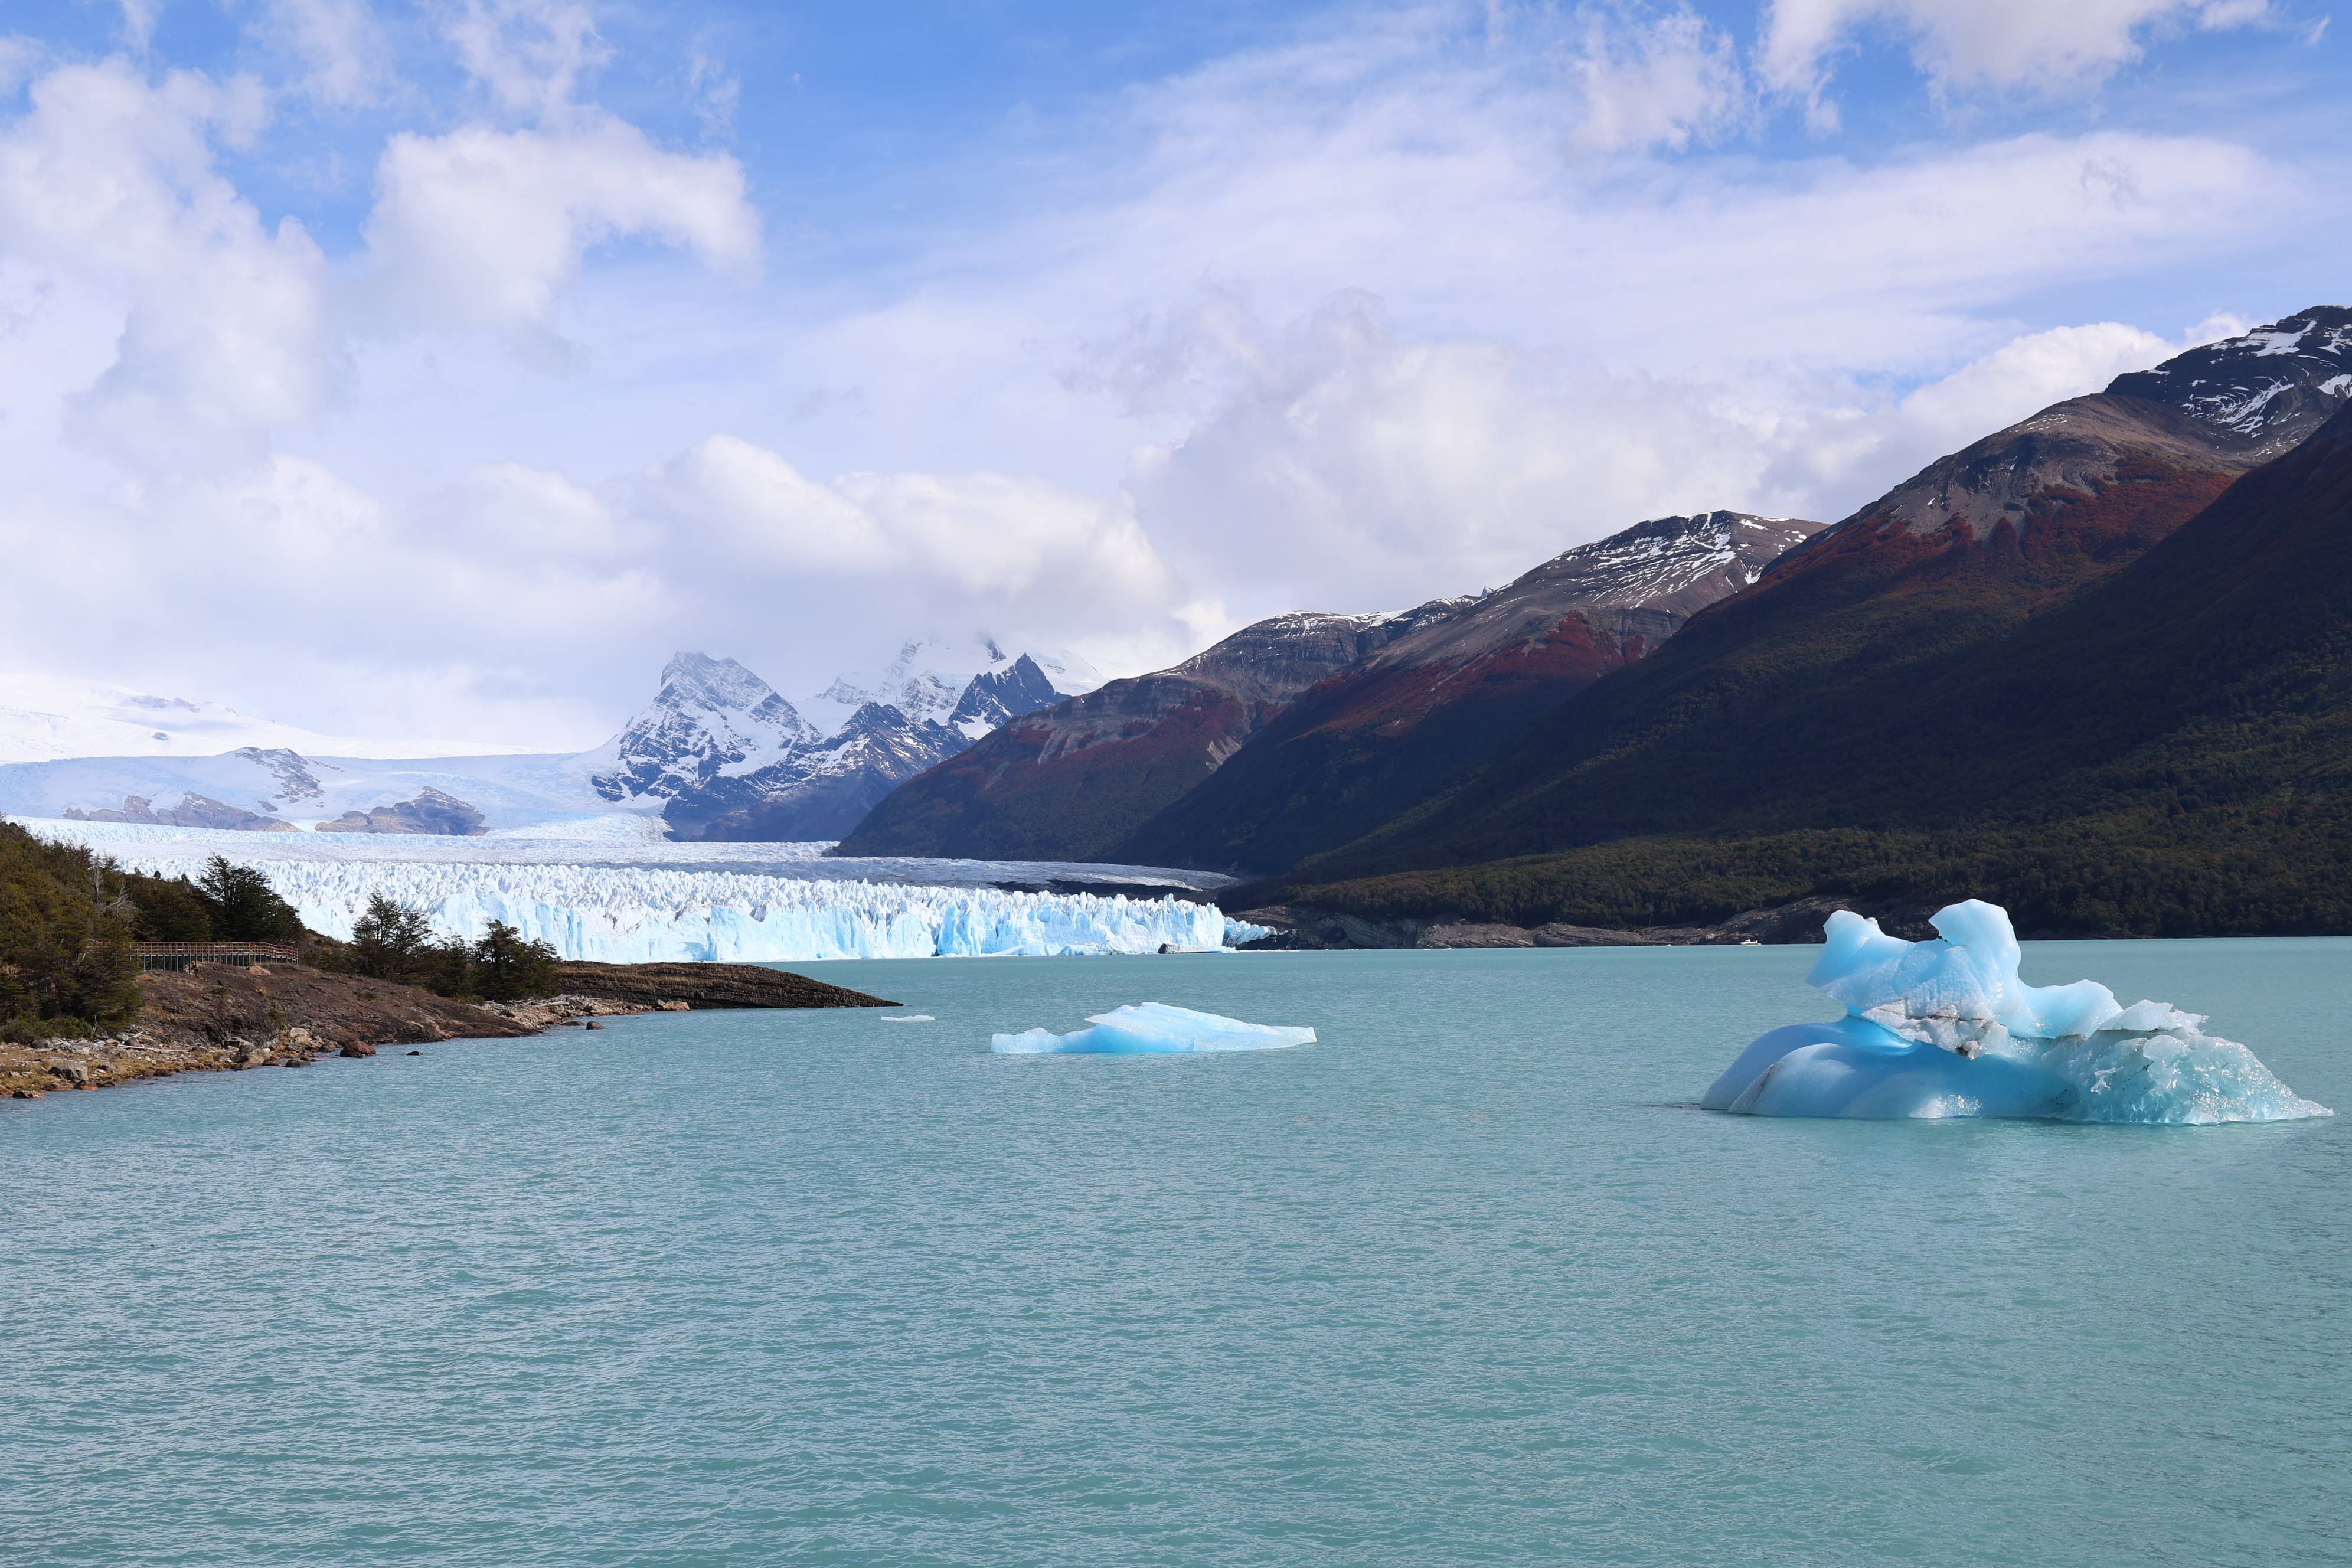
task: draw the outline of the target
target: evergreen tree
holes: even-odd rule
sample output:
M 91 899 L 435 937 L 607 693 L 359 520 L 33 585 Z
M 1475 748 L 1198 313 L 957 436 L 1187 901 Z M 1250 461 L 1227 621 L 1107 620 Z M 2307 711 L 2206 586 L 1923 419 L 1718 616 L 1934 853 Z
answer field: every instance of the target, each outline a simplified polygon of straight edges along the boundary
M 366 912 L 355 922 L 350 953 L 351 967 L 357 973 L 376 979 L 411 983 L 429 983 L 428 977 L 434 966 L 432 931 L 424 911 L 405 906 L 379 891 L 371 897 Z
M 185 878 L 167 879 L 135 875 L 126 879 L 133 929 L 140 941 L 206 942 L 214 936 L 210 914 L 205 902 Z
M 551 994 L 558 988 L 557 952 L 549 943 L 525 939 L 517 928 L 493 920 L 485 936 L 473 945 L 474 980 L 480 994 L 489 1000 L 514 1000 Z
M 80 1031 L 126 1021 L 142 1002 L 137 960 L 121 908 L 122 879 L 111 866 L 79 849 L 43 843 L 13 825 L 0 824 L 0 1031 L 21 1037 Z
M 211 857 L 194 890 L 208 913 L 214 939 L 230 942 L 289 942 L 300 939 L 305 931 L 295 910 L 274 892 L 263 874 L 250 868 L 235 865 L 219 856 Z

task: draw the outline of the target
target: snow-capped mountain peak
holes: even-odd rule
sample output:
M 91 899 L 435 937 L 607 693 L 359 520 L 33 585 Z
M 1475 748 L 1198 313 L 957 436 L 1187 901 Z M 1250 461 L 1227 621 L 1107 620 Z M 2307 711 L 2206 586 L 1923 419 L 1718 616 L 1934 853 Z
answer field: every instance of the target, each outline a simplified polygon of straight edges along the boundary
M 1095 689 L 1103 679 L 1084 659 L 1062 650 L 1012 647 L 984 631 L 965 637 L 929 635 L 903 642 L 895 659 L 879 670 L 843 672 L 820 691 L 797 702 L 800 711 L 822 734 L 835 734 L 866 704 L 880 703 L 898 708 L 909 721 L 919 722 L 960 723 L 959 708 L 975 679 L 989 678 L 1000 685 L 1022 658 L 1029 658 L 1058 698 Z
M 975 741 L 1013 717 L 1050 704 L 1074 692 L 1062 691 L 1031 656 L 1024 653 L 1006 666 L 973 676 L 946 721 L 970 740 Z
M 766 681 L 732 658 L 715 658 L 699 652 L 682 651 L 675 654 L 663 669 L 661 692 L 656 700 L 681 704 L 695 704 L 716 711 L 733 710 L 751 712 L 771 700 L 782 700 Z
M 2274 455 L 2302 441 L 2352 394 L 2352 309 L 2333 306 L 2310 309 L 2242 334 L 2190 349 L 2149 370 L 2122 375 L 2107 387 L 2109 394 L 2139 396 L 2165 403 L 2234 441 L 2250 444 L 2259 455 Z
M 613 802 L 646 795 L 674 797 L 723 773 L 751 772 L 770 764 L 816 736 L 802 716 L 764 680 L 732 658 L 714 658 L 699 652 L 679 652 L 664 667 L 662 686 L 653 701 L 612 740 L 587 757 L 593 786 Z
M 845 673 L 796 707 L 759 676 L 732 659 L 684 651 L 668 661 L 656 699 L 606 745 L 583 758 L 595 792 L 614 802 L 656 798 L 674 837 L 824 839 L 842 836 L 898 783 L 942 761 L 1006 721 L 1070 695 L 1047 670 L 1057 668 L 1075 686 L 1097 677 L 1079 660 L 1013 650 L 985 636 L 967 640 L 912 638 L 883 671 Z

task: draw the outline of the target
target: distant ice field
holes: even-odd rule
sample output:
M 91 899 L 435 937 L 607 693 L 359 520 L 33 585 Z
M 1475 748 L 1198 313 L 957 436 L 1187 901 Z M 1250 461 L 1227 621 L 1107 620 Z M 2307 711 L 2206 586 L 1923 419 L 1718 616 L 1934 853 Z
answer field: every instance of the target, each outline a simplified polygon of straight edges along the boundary
M 562 831 L 510 830 L 470 837 L 246 832 L 9 817 L 43 838 L 86 846 L 132 869 L 163 876 L 190 873 L 214 854 L 261 870 L 313 929 L 344 939 L 377 892 L 424 910 L 441 934 L 476 938 L 496 919 L 554 946 L 564 957 L 612 962 L 801 962 L 845 958 L 1134 953 L 1223 948 L 1263 933 L 1183 893 L 1212 889 L 1231 879 L 1168 868 L 1045 862 L 824 858 L 824 844 L 677 844 L 646 835 L 635 817 L 596 818 L 564 826 Z

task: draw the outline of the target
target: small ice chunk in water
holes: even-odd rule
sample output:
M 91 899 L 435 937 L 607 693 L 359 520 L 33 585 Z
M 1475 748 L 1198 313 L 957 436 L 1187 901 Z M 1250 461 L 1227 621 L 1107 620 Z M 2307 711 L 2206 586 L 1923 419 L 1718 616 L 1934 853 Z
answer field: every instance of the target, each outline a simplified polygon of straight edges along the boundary
M 1125 1006 L 1087 1019 L 1090 1026 L 1060 1036 L 1040 1026 L 1019 1034 L 998 1033 L 992 1037 L 992 1051 L 1001 1054 L 1176 1054 L 1271 1049 L 1316 1043 L 1316 1032 L 1310 1027 L 1260 1025 L 1164 1004 L 1148 1003 Z
M 929 1022 L 936 1021 L 934 1016 L 916 1014 L 901 1016 L 880 1016 L 880 1021 L 896 1022 Z
M 2158 1124 L 2288 1120 L 2333 1114 L 2287 1089 L 2243 1045 L 2201 1033 L 2204 1018 L 2151 1000 L 2123 1006 L 2106 987 L 2087 980 L 2051 988 L 2024 985 L 2019 974 L 2021 950 L 2004 910 L 1973 899 L 1947 908 L 1932 919 L 1940 939 L 1916 943 L 1885 934 L 1874 921 L 1843 910 L 1832 915 L 1809 982 L 1848 1007 L 1843 1019 L 1777 1028 L 1754 1040 L 1702 1099 L 1706 1109 L 1773 1116 L 1870 1118 L 2011 1117 Z

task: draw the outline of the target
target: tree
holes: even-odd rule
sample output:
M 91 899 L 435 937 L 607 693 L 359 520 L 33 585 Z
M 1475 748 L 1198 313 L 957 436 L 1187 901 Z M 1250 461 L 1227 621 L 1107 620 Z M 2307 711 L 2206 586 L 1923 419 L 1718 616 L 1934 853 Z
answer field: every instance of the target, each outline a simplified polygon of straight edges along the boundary
M 14 1037 L 82 1032 L 89 1026 L 117 1025 L 135 1014 L 141 1000 L 137 959 L 120 911 L 120 874 L 82 849 L 42 843 L 13 825 L 0 824 L 0 1033 Z
M 372 894 L 366 912 L 355 922 L 350 954 L 351 965 L 356 973 L 376 979 L 416 983 L 431 965 L 433 942 L 430 924 L 423 910 L 401 904 L 382 892 Z
M 474 980 L 480 994 L 489 1001 L 514 1000 L 553 994 L 560 984 L 555 950 L 546 942 L 526 940 L 516 927 L 493 920 L 485 936 L 473 945 Z
M 133 928 L 139 940 L 152 942 L 207 942 L 213 934 L 210 913 L 204 900 L 185 878 L 168 879 L 134 875 L 125 879 Z
M 195 887 L 196 897 L 205 905 L 215 940 L 232 942 L 285 942 L 301 939 L 305 931 L 295 910 L 274 891 L 262 873 L 251 868 L 236 866 L 217 855 L 210 858 Z

